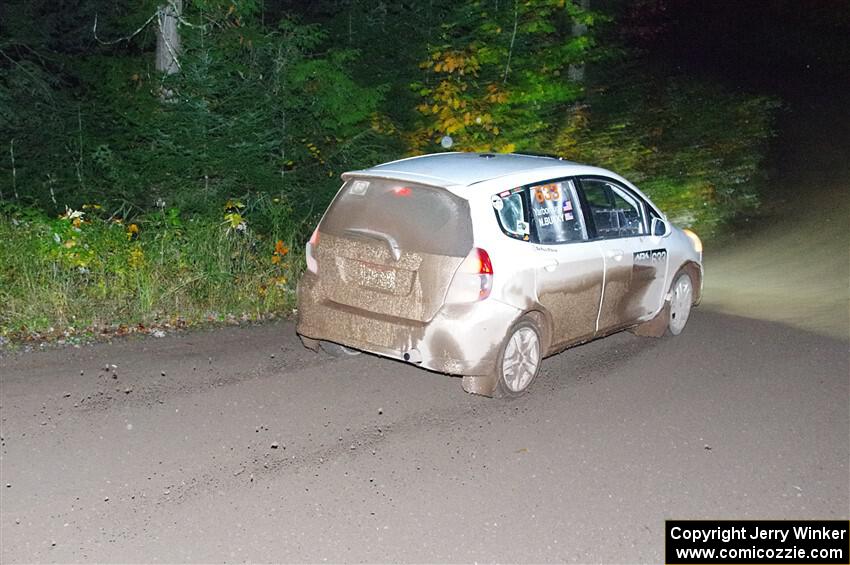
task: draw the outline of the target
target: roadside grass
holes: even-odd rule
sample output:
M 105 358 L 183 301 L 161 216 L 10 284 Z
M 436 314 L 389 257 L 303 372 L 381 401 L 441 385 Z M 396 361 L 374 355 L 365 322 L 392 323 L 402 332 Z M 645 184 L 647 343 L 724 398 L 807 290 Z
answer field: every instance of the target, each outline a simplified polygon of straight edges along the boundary
M 123 333 L 235 320 L 253 320 L 291 312 L 295 302 L 295 286 L 304 264 L 302 241 L 311 227 L 286 219 L 286 209 L 278 215 L 268 213 L 269 206 L 253 206 L 249 212 L 240 201 L 228 201 L 222 215 L 204 214 L 185 219 L 177 209 L 165 209 L 126 221 L 107 216 L 97 205 L 85 205 L 82 210 L 68 210 L 60 218 L 51 218 L 36 210 L 7 206 L 0 211 L 0 336 L 8 340 L 48 339 L 104 333 Z M 254 211 L 266 230 L 254 230 L 251 215 Z

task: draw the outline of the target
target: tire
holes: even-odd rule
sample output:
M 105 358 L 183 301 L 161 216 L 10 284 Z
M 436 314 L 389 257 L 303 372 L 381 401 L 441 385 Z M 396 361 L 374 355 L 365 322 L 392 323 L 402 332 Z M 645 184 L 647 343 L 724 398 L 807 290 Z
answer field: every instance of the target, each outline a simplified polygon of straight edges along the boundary
M 523 319 L 513 326 L 507 338 L 501 347 L 496 367 L 496 376 L 497 382 L 493 396 L 499 398 L 511 398 L 520 396 L 526 392 L 538 374 L 540 369 L 543 355 L 540 333 L 534 323 L 528 319 Z
M 688 320 L 693 303 L 693 283 L 689 275 L 683 272 L 677 276 L 671 288 L 671 295 L 670 302 L 668 306 L 668 326 L 671 334 L 676 336 L 682 333 Z
M 326 353 L 334 357 L 343 358 L 353 357 L 361 354 L 361 352 L 357 350 L 349 348 L 339 344 L 327 341 L 321 341 L 320 346 Z

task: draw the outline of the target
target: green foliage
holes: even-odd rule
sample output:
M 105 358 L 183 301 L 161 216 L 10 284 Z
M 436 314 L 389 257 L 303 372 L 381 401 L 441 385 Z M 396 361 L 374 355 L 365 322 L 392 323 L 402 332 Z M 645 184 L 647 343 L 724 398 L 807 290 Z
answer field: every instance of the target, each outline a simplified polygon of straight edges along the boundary
M 93 327 L 116 322 L 148 324 L 177 317 L 190 321 L 244 313 L 255 316 L 292 307 L 294 282 L 302 268 L 301 246 L 337 188 L 339 173 L 414 153 L 435 151 L 443 134 L 452 135 L 456 149 L 556 153 L 616 170 L 638 183 L 676 221 L 709 236 L 724 222 L 758 207 L 760 164 L 771 129 L 774 100 L 730 92 L 712 83 L 671 75 L 640 60 L 626 66 L 624 52 L 600 32 L 602 14 L 581 10 L 573 0 L 376 3 L 365 0 L 320 0 L 307 4 L 253 0 L 184 0 L 179 73 L 165 76 L 153 69 L 158 0 L 63 1 L 7 0 L 0 4 L 0 299 L 9 306 L 0 314 L 0 334 L 44 330 L 50 327 Z M 587 64 L 586 80 L 575 72 Z M 96 16 L 98 41 L 91 32 Z
M 294 284 L 304 261 L 300 251 L 317 217 L 339 185 L 339 172 L 386 158 L 393 141 L 371 127 L 384 92 L 380 86 L 361 86 L 347 70 L 358 52 L 330 47 L 324 29 L 283 16 L 270 27 L 262 25 L 258 2 L 185 1 L 179 73 L 165 78 L 151 69 L 152 25 L 116 45 L 95 45 L 92 36 L 75 35 L 56 45 L 32 31 L 17 37 L 4 27 L 0 49 L 0 140 L 5 146 L 0 166 L 0 296 L 7 306 L 0 317 L 0 333 L 41 332 L 50 327 L 94 327 L 115 322 L 148 324 L 177 317 L 190 321 L 244 313 L 254 316 L 292 308 Z M 137 30 L 157 8 L 155 1 L 133 6 L 120 2 L 99 6 L 98 35 L 111 40 Z M 48 0 L 13 1 L 30 19 L 49 13 Z M 65 14 L 75 22 L 85 20 L 88 32 L 95 12 L 89 4 L 81 17 Z M 14 15 L 7 3 L 0 11 Z
M 148 326 L 225 320 L 234 317 L 262 318 L 267 312 L 290 310 L 294 304 L 294 287 L 303 265 L 299 238 L 304 226 L 279 220 L 290 216 L 277 202 L 261 200 L 244 205 L 237 227 L 227 220 L 224 208 L 220 219 L 194 217 L 186 219 L 174 207 L 150 214 L 138 223 L 129 224 L 109 218 L 98 205 L 86 205 L 84 210 L 69 210 L 61 217 L 53 220 L 36 210 L 8 205 L 0 207 L 0 297 L 5 307 L 0 313 L 0 335 L 51 334 L 51 327 L 78 332 L 97 332 L 118 322 L 128 325 L 142 324 Z M 255 216 L 258 223 L 265 217 L 267 232 L 255 230 Z
M 424 79 L 413 83 L 412 87 L 422 100 L 417 109 L 421 116 L 420 124 L 408 139 L 414 151 L 428 150 L 444 135 L 451 135 L 460 150 L 495 150 L 499 151 L 532 150 L 539 146 L 553 118 L 582 93 L 582 85 L 568 76 L 569 65 L 583 63 L 594 43 L 590 35 L 573 33 L 573 26 L 593 24 L 595 15 L 563 0 L 535 0 L 492 5 L 484 2 L 457 3 L 451 18 L 441 27 L 438 41 L 429 42 L 429 56 L 421 63 Z
M 758 208 L 762 176 L 761 167 L 767 143 L 773 134 L 773 114 L 779 103 L 771 98 L 734 93 L 714 83 L 673 75 L 645 64 L 634 64 L 629 69 L 615 68 L 604 77 L 596 77 L 597 87 L 586 99 L 586 104 L 572 112 L 547 150 L 556 151 L 572 159 L 611 168 L 636 183 L 679 225 L 693 227 L 706 237 L 714 236 L 720 227 L 737 216 L 753 214 Z M 623 83 L 622 77 L 637 77 L 642 79 Z M 605 79 L 621 78 L 606 84 Z
M 0 69 L 0 98 L 9 112 L 3 112 L 3 143 L 15 141 L 15 190 L 22 201 L 59 213 L 64 205 L 76 206 L 95 199 L 123 216 L 144 213 L 162 199 L 189 212 L 203 211 L 228 194 L 274 195 L 288 200 L 303 215 L 324 205 L 337 186 L 339 173 L 366 160 L 381 160 L 392 141 L 372 129 L 372 119 L 383 97 L 382 88 L 360 86 L 350 75 L 347 68 L 357 52 L 326 47 L 327 37 L 323 29 L 284 17 L 271 30 L 260 24 L 258 2 L 197 1 L 187 4 L 181 31 L 184 50 L 180 57 L 181 72 L 164 78 L 150 68 L 150 57 L 129 48 L 137 42 L 144 45 L 146 31 L 117 46 L 95 48 L 73 58 L 73 67 L 55 68 L 27 52 L 12 53 Z M 5 184 L 12 178 L 10 160 L 4 160 L 0 177 Z M 4 197 L 14 191 L 0 184 Z

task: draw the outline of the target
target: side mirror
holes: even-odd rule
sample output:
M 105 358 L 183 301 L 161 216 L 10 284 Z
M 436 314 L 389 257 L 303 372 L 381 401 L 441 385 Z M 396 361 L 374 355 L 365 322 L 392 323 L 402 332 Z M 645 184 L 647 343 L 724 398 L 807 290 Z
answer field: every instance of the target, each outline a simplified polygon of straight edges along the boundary
M 668 222 L 660 218 L 654 217 L 651 222 L 650 231 L 651 235 L 663 237 L 670 233 L 670 226 Z

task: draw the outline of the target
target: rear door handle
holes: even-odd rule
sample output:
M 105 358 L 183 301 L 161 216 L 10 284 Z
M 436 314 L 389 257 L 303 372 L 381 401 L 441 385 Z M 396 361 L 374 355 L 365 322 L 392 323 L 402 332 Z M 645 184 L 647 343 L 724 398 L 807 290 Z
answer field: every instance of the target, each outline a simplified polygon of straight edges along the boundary
M 552 260 L 550 261 L 544 265 L 544 269 L 548 272 L 552 272 L 555 271 L 558 265 L 559 264 L 557 260 Z
M 607 252 L 607 257 L 619 262 L 623 259 L 624 255 L 624 251 L 619 249 L 615 249 Z

